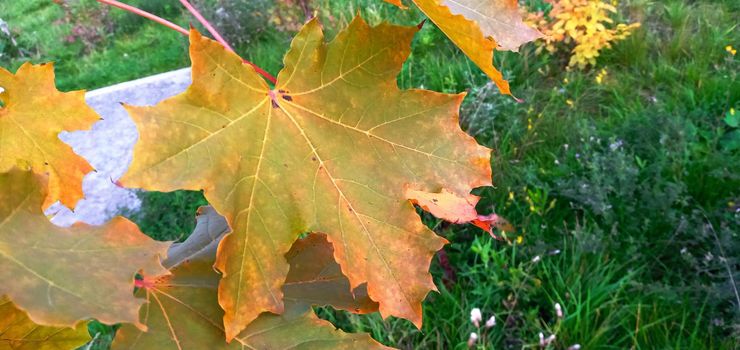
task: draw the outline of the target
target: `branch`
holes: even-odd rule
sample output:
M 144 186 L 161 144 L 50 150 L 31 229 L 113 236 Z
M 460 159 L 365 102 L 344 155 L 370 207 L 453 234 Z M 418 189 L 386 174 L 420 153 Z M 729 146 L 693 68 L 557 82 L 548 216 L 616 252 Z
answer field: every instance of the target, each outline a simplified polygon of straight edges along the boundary
M 234 50 L 228 43 L 212 25 L 201 14 L 188 0 L 180 0 L 181 4 L 205 27 L 218 42 L 231 52 L 235 52 Z M 244 63 L 251 65 L 257 72 L 274 84 L 276 84 L 276 78 L 256 65 L 245 59 L 242 59 Z
M 233 52 L 234 50 L 228 43 L 220 34 L 201 14 L 195 7 L 186 0 L 180 0 L 180 2 L 209 32 L 215 39 L 217 41 L 223 45 L 224 47 Z
M 115 0 L 96 0 L 99 2 L 125 10 L 145 18 L 152 20 L 169 28 L 175 30 L 184 35 L 189 36 L 189 31 L 173 23 L 162 18 L 132 6 L 119 2 Z
M 186 36 L 189 36 L 189 31 L 173 23 L 155 15 L 137 8 L 120 2 L 115 0 L 97 0 L 98 2 L 119 8 L 137 15 L 151 20 L 176 31 Z M 180 0 L 188 9 L 209 31 L 216 39 L 220 43 L 229 51 L 234 52 L 234 51 L 215 29 L 200 14 L 196 9 L 185 0 Z M 242 59 L 244 63 L 251 65 L 255 70 L 274 85 L 276 83 L 276 79 L 274 76 L 247 60 Z

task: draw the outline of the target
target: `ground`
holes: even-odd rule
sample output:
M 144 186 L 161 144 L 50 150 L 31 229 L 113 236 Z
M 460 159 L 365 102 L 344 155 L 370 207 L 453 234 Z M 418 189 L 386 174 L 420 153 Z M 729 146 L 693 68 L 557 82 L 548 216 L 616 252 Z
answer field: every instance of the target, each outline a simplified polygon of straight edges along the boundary
M 551 348 L 565 349 L 577 343 L 584 349 L 618 348 L 665 349 L 732 349 L 738 346 L 740 307 L 737 292 L 739 245 L 740 160 L 737 123 L 733 111 L 740 108 L 737 58 L 727 46 L 740 47 L 737 23 L 740 7 L 737 1 L 621 1 L 618 19 L 643 23 L 633 35 L 603 53 L 595 68 L 567 70 L 568 54 L 536 53 L 537 44 L 526 45 L 519 54 L 503 53 L 495 57 L 522 103 L 497 93 L 487 79 L 428 21 L 415 39 L 413 52 L 398 79 L 399 85 L 448 92 L 468 91 L 461 115 L 461 126 L 493 151 L 494 187 L 481 189 L 481 212 L 495 211 L 513 222 L 517 231 L 501 242 L 475 228 L 447 225 L 423 214 L 424 222 L 451 242 L 431 268 L 440 292 L 430 294 L 424 304 L 424 325 L 420 331 L 404 320 L 352 315 L 322 307 L 317 312 L 345 330 L 370 332 L 379 342 L 402 348 L 465 348 L 470 332 L 479 332 L 470 322 L 470 310 L 478 306 L 486 319 L 494 313 L 498 321 L 477 344 L 481 348 L 538 348 L 539 333 L 557 335 Z M 96 6 L 83 0 L 66 15 L 60 7 L 46 0 L 0 1 L 0 17 L 7 22 L 21 49 L 19 53 L 0 40 L 0 66 L 15 69 L 22 61 L 56 61 L 57 80 L 62 90 L 93 88 L 186 66 L 186 40 L 174 32 L 112 9 L 99 36 L 70 37 L 76 19 L 94 17 Z M 158 239 L 179 239 L 192 229 L 194 208 L 205 203 L 199 193 L 177 192 L 168 194 L 143 193 L 143 212 L 130 214 L 147 233 Z M 415 10 L 403 12 L 378 0 L 315 1 L 314 6 L 331 36 L 358 11 L 373 24 L 385 19 L 399 24 L 417 24 L 425 17 Z M 283 22 L 279 32 L 266 20 L 257 34 L 239 42 L 238 52 L 274 74 L 280 69 L 280 58 L 289 44 L 291 26 Z M 186 26 L 194 20 L 184 15 L 173 1 L 128 1 Z M 100 349 L 113 332 L 110 327 L 94 325 Z M 565 316 L 557 317 L 554 304 L 560 304 Z

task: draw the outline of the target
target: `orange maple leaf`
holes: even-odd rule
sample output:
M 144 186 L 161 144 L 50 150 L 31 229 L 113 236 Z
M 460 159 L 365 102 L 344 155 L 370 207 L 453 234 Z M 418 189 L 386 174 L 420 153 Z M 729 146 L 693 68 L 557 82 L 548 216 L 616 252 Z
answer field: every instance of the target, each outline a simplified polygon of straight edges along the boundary
M 210 204 L 225 217 L 234 231 L 221 242 L 215 266 L 224 273 L 219 288 L 219 302 L 225 311 L 226 339 L 232 339 L 262 312 L 284 313 L 282 286 L 289 270 L 284 255 L 301 232 L 325 232 L 334 246 L 334 256 L 353 289 L 367 282 L 368 296 L 378 302 L 382 316 L 399 315 L 421 326 L 421 301 L 435 287 L 428 269 L 433 255 L 446 241 L 429 230 L 420 221 L 403 190 L 408 186 L 420 191 L 436 192 L 443 188 L 460 197 L 467 197 L 472 188 L 490 185 L 490 151 L 459 129 L 458 110 L 464 95 L 450 95 L 421 90 L 399 90 L 395 79 L 410 51 L 410 43 L 418 28 L 383 24 L 371 28 L 359 16 L 328 45 L 317 20 L 310 21 L 294 39 L 275 88 L 271 90 L 252 68 L 214 42 L 191 30 L 192 86 L 184 93 L 152 107 L 127 107 L 140 132 L 131 169 L 121 180 L 124 185 L 152 190 L 203 189 Z

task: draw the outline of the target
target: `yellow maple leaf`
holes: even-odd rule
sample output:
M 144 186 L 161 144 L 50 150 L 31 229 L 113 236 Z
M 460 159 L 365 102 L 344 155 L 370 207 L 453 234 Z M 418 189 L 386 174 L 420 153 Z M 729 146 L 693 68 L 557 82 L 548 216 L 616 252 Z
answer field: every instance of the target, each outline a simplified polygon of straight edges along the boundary
M 60 92 L 55 88 L 53 64 L 33 65 L 25 62 L 14 75 L 0 67 L 0 86 L 5 90 L 0 95 L 0 99 L 4 105 L 0 110 L 0 172 L 5 172 L 15 167 L 33 170 L 37 174 L 49 173 L 49 195 L 46 199 L 45 207 L 59 200 L 69 208 L 74 208 L 78 200 L 83 197 L 82 182 L 84 175 L 93 170 L 86 160 L 74 153 L 71 147 L 58 138 L 59 132 L 66 131 L 85 130 L 101 118 L 84 102 L 84 91 Z

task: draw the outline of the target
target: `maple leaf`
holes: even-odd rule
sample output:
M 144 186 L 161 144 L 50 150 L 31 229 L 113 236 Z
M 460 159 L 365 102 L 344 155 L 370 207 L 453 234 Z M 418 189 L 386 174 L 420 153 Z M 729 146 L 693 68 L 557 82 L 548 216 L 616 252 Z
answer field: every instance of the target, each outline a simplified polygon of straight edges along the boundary
M 217 288 L 220 276 L 212 268 L 216 254 L 215 245 L 229 229 L 225 220 L 209 207 L 199 209 L 196 228 L 189 238 L 181 244 L 172 246 L 166 265 L 171 268 L 171 275 L 153 278 L 145 276 L 137 295 L 149 302 L 141 311 L 141 320 L 149 327 L 146 332 L 129 325 L 124 325 L 119 331 L 113 343 L 113 349 L 229 349 L 233 348 L 266 349 L 352 349 L 365 348 L 380 349 L 385 348 L 365 334 L 347 334 L 337 330 L 331 323 L 318 319 L 310 309 L 311 305 L 338 304 L 350 309 L 355 309 L 367 312 L 376 310 L 376 305 L 360 289 L 351 294 L 348 281 L 339 271 L 339 267 L 331 257 L 332 248 L 325 235 L 310 234 L 307 238 L 297 241 L 287 256 L 291 266 L 285 288 L 286 310 L 282 315 L 262 314 L 229 344 L 224 341 L 224 329 L 221 322 L 223 311 L 218 304 Z
M 6 172 L 15 167 L 30 169 L 39 174 L 49 173 L 49 196 L 44 204 L 45 208 L 58 200 L 67 207 L 74 208 L 78 200 L 83 197 L 82 182 L 84 175 L 93 170 L 86 160 L 74 153 L 71 147 L 58 138 L 59 133 L 63 131 L 85 130 L 101 118 L 84 102 L 84 91 L 61 92 L 56 89 L 54 82 L 54 69 L 52 63 L 37 65 L 25 63 L 18 70 L 15 75 L 0 67 L 0 85 L 4 90 L 0 97 L 4 107 L 0 108 L 0 172 Z
M 522 17 L 518 10 L 517 0 L 413 0 L 417 7 L 435 23 L 455 45 L 459 47 L 497 86 L 502 93 L 511 94 L 509 85 L 499 70 L 493 66 L 493 50 L 507 50 L 516 51 L 523 44 L 541 37 L 540 33 L 523 22 Z M 387 2 L 402 7 L 400 0 L 384 0 Z
M 15 307 L 9 299 L 0 296 L 0 349 L 27 350 L 41 350 L 74 349 L 87 343 L 91 338 L 87 329 L 87 322 L 80 322 L 75 328 L 65 328 L 41 326 L 32 322 L 24 312 Z
M 124 185 L 158 191 L 203 189 L 210 204 L 226 218 L 233 230 L 220 244 L 216 266 L 224 275 L 219 287 L 219 301 L 225 312 L 226 336 L 230 340 L 262 312 L 284 313 L 282 285 L 289 270 L 284 255 L 301 232 L 324 232 L 334 245 L 334 256 L 353 289 L 366 282 L 369 296 L 378 303 L 382 316 L 397 315 L 421 325 L 421 300 L 435 287 L 428 270 L 433 254 L 447 242 L 424 226 L 404 193 L 405 188 L 435 192 L 443 188 L 459 196 L 467 196 L 472 188 L 490 185 L 490 150 L 479 145 L 459 128 L 458 111 L 464 95 L 450 95 L 421 90 L 399 90 L 395 79 L 410 51 L 410 42 L 418 28 L 383 24 L 371 28 L 359 16 L 328 45 L 317 20 L 309 21 L 294 39 L 273 91 L 242 59 L 193 30 L 190 37 L 193 82 L 186 92 L 152 107 L 127 107 L 140 133 L 131 168 L 121 181 Z
M 104 323 L 130 322 L 138 323 L 137 313 L 142 301 L 134 298 L 131 292 L 135 274 L 141 269 L 153 273 L 165 273 L 158 259 L 166 253 L 169 243 L 157 242 L 142 234 L 135 224 L 121 217 L 114 218 L 109 224 L 96 227 L 79 223 L 67 229 L 53 225 L 42 212 L 41 205 L 46 195 L 46 182 L 38 175 L 16 169 L 0 175 L 0 272 L 0 295 L 5 295 L 21 309 L 27 312 L 32 321 L 39 324 L 58 326 L 73 326 L 80 320 L 95 318 Z

